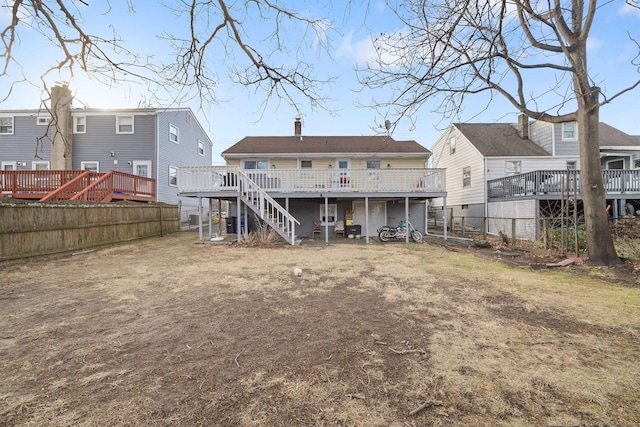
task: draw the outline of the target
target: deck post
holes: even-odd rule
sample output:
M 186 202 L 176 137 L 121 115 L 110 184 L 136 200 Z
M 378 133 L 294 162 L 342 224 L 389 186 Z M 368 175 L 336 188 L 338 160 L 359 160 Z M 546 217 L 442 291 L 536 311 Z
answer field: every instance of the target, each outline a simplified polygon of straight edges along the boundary
M 198 209 L 199 237 L 199 241 L 203 242 L 203 235 L 202 216 L 202 198 L 198 196 Z
M 325 197 L 324 199 L 325 223 L 325 241 L 328 245 L 329 240 L 328 229 L 329 228 L 328 221 L 328 197 Z
M 408 222 L 409 224 L 409 198 L 405 196 L 405 226 L 406 228 L 405 243 L 409 244 L 409 238 L 410 232 Z
M 367 244 L 370 242 L 369 231 L 369 197 L 365 195 L 365 240 Z
M 443 233 L 444 239 L 445 240 L 447 240 L 447 211 L 446 196 L 444 196 L 443 199 L 443 213 L 444 211 L 443 220 L 443 227 L 444 235 Z

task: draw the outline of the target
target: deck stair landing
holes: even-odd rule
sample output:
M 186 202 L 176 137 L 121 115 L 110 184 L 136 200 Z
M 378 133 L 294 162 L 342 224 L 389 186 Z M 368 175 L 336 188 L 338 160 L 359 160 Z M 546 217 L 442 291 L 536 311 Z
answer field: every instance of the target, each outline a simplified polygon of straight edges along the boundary
M 262 188 L 243 171 L 238 171 L 240 190 L 240 197 L 243 202 L 264 221 L 270 226 L 291 245 L 295 245 L 295 226 L 300 224 L 283 206 L 278 203 Z

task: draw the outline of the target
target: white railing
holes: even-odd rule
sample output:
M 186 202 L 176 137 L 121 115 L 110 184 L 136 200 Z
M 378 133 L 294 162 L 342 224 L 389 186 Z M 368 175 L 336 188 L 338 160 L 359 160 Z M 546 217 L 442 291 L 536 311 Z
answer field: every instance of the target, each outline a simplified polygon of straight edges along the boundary
M 415 168 L 413 169 L 273 169 L 265 170 L 243 170 L 246 176 L 267 192 L 290 193 L 327 191 L 334 192 L 386 192 L 442 193 L 446 191 L 445 169 L 425 169 Z M 179 192 L 188 192 L 238 190 L 238 167 L 230 166 L 195 166 L 193 167 L 180 167 L 179 172 Z
M 295 244 L 295 225 L 300 223 L 283 207 L 270 196 L 254 181 L 243 171 L 238 171 L 238 176 L 241 196 L 246 204 L 264 221 L 266 222 L 274 229 L 288 242 L 293 245 Z

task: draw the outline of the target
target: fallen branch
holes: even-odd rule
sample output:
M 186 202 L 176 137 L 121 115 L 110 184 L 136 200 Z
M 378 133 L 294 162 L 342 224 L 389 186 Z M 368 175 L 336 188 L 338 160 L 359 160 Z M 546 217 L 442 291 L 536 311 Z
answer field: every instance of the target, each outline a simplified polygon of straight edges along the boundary
M 239 362 L 238 364 L 238 359 L 241 354 L 246 350 L 244 349 L 239 353 L 237 354 L 234 360 L 238 368 L 239 366 L 240 368 Z
M 434 406 L 441 406 L 443 405 L 442 401 L 434 400 L 428 400 L 418 407 L 410 412 L 409 415 L 414 415 L 427 408 Z
M 420 349 L 400 350 L 399 351 L 392 348 L 390 348 L 390 350 L 397 354 L 401 354 L 401 355 L 405 354 L 414 353 L 426 354 L 426 351 Z

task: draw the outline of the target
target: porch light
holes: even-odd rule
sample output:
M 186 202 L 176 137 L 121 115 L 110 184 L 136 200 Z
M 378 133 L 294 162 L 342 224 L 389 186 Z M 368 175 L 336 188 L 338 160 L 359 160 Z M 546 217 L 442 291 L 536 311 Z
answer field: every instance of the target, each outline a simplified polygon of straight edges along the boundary
M 332 169 L 332 164 L 329 164 L 328 167 L 328 169 Z
M 274 169 L 276 169 L 276 165 L 274 164 L 272 164 L 271 168 Z
M 387 168 L 390 168 L 391 166 L 389 162 L 387 165 Z

